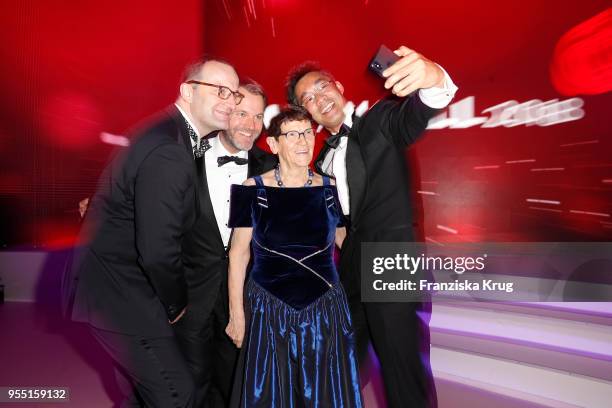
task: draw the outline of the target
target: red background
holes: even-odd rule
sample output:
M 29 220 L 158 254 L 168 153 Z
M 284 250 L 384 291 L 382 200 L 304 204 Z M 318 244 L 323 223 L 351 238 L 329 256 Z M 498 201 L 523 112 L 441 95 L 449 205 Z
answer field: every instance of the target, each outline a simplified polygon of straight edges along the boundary
M 91 193 L 97 176 L 113 149 L 100 141 L 100 132 L 124 134 L 130 126 L 175 100 L 182 67 L 205 52 L 231 60 L 241 74 L 253 77 L 265 87 L 272 103 L 284 103 L 283 80 L 290 66 L 308 59 L 320 60 L 345 85 L 347 98 L 357 104 L 366 99 L 371 103 L 384 94 L 379 81 L 365 70 L 368 62 L 380 44 L 411 47 L 444 66 L 460 88 L 455 101 L 474 95 L 477 115 L 485 108 L 510 100 L 583 98 L 585 115 L 581 120 L 546 127 L 530 126 L 430 130 L 410 153 L 418 190 L 436 193 L 416 196 L 422 204 L 425 236 L 434 240 L 610 240 L 612 232 L 612 171 L 610 49 L 610 18 L 580 35 L 580 42 L 560 62 L 576 84 L 557 91 L 550 75 L 556 45 L 570 29 L 605 11 L 608 1 L 569 2 L 539 1 L 530 2 L 444 1 L 439 2 L 381 1 L 218 0 L 169 2 L 27 1 L 4 1 L 0 21 L 2 71 L 0 75 L 0 151 L 3 169 L 0 178 L 1 244 L 6 246 L 67 244 L 78 227 L 76 202 Z M 529 203 L 526 199 L 559 200 L 559 205 Z M 536 159 L 532 163 L 505 164 L 520 159 Z M 530 171 L 534 168 L 564 168 L 560 171 Z M 475 167 L 492 165 L 500 167 L 480 170 Z

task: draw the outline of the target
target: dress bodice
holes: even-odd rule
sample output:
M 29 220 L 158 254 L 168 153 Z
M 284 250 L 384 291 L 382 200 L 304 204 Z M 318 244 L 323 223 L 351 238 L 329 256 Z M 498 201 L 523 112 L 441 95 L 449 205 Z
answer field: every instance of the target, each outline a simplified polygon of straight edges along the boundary
M 245 186 L 233 185 L 232 190 L 230 214 L 230 227 L 253 227 L 252 243 L 253 259 L 249 277 L 266 290 L 295 309 L 301 309 L 309 305 L 339 281 L 333 258 L 336 228 L 342 225 L 336 188 L 325 177 L 323 186 L 295 188 L 283 188 L 264 186 L 260 178 L 256 177 L 256 186 Z

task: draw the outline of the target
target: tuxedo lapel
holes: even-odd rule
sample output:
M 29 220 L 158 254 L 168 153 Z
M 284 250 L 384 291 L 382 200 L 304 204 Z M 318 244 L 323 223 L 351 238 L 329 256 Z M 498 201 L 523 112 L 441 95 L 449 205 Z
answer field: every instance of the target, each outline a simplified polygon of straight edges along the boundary
M 323 170 L 322 165 L 330 149 L 329 145 L 325 143 L 319 152 L 314 162 L 314 167 L 316 171 L 320 174 L 325 174 L 323 175 L 332 176 L 328 174 Z
M 333 160 L 333 156 L 328 159 L 329 154 L 332 149 L 337 149 L 340 144 L 343 137 L 348 137 L 352 128 L 343 123 L 337 134 L 333 135 L 330 134 L 325 141 L 315 160 L 314 166 L 318 173 L 333 177 L 333 175 L 324 170 L 329 166 L 329 163 L 325 163 L 325 159 Z
M 177 141 L 184 146 L 189 153 L 189 155 L 193 157 L 193 149 L 186 121 L 176 106 L 172 105 L 167 110 L 169 115 L 175 122 L 178 130 Z M 200 217 L 202 211 L 201 206 L 201 201 L 200 196 L 202 188 L 201 183 L 197 182 L 195 184 L 196 193 L 195 198 L 196 220 Z M 202 171 L 203 163 L 201 159 L 194 159 L 194 166 L 196 170 L 196 173 L 199 179 L 198 181 L 202 179 Z
M 196 220 L 199 219 L 202 214 L 203 209 L 202 208 L 202 198 L 201 198 L 203 187 L 200 181 L 204 177 L 204 173 L 203 166 L 204 168 L 203 158 L 202 157 L 198 158 L 194 158 L 194 162 L 196 169 L 197 173 L 196 188 L 195 187 L 196 192 L 195 197 L 196 195 Z
M 177 140 L 179 144 L 183 145 L 188 152 L 193 156 L 193 149 L 189 134 L 189 130 L 186 121 L 176 106 L 172 105 L 171 107 L 167 108 L 168 115 L 173 119 L 176 124 L 178 132 L 177 136 Z
M 350 209 L 350 215 L 352 226 L 356 224 L 364 197 L 366 185 L 366 172 L 359 139 L 359 124 L 356 118 L 348 138 L 346 158 L 346 162 L 347 181 L 349 193 Z
M 199 197 L 201 212 L 201 216 L 209 221 L 214 227 L 215 234 L 218 241 L 223 248 L 223 243 L 220 231 L 219 230 L 212 203 L 210 196 L 206 171 L 206 153 L 204 156 L 195 160 L 200 160 L 199 169 L 200 186 Z

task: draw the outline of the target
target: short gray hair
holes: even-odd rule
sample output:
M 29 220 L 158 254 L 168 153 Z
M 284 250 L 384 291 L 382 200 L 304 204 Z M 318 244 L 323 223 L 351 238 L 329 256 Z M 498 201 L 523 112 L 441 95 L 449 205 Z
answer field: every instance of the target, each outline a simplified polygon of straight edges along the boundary
M 246 90 L 250 93 L 254 95 L 258 95 L 262 97 L 264 104 L 264 109 L 268 103 L 268 99 L 266 94 L 262 86 L 251 78 L 241 78 L 240 82 L 240 86 Z

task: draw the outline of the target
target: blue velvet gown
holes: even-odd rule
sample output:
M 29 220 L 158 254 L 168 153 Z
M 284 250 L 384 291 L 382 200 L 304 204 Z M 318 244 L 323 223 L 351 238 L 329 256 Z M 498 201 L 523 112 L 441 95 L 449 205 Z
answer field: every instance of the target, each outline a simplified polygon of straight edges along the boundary
M 256 186 L 231 186 L 230 227 L 253 227 L 252 248 L 253 258 L 249 276 L 245 286 L 245 309 L 247 316 L 247 328 L 239 365 L 233 398 L 239 407 L 291 408 L 298 407 L 362 407 L 353 332 L 346 298 L 333 259 L 336 226 L 342 226 L 336 188 L 325 177 L 323 186 L 296 188 L 265 187 L 260 177 L 256 177 Z

